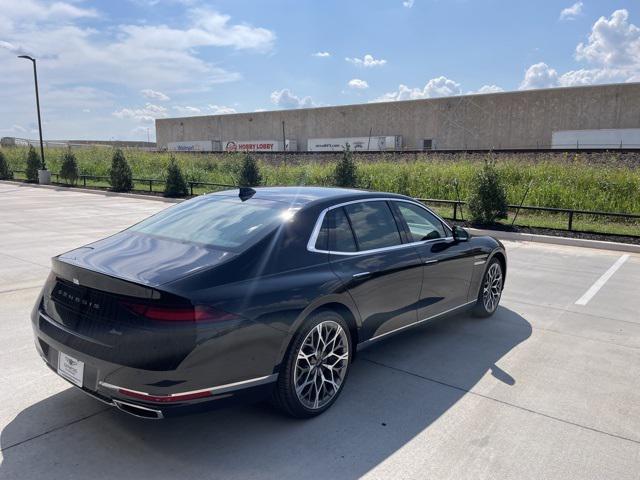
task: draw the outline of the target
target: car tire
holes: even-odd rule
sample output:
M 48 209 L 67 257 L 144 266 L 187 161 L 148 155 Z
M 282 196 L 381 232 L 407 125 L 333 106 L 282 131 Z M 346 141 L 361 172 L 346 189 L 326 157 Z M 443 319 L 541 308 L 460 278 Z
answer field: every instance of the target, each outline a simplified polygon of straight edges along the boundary
M 479 317 L 488 317 L 494 314 L 499 304 L 503 287 L 504 275 L 502 264 L 497 258 L 493 258 L 489 263 L 485 271 L 480 287 L 476 304 L 473 310 L 474 314 Z
M 282 365 L 272 398 L 272 403 L 281 410 L 291 416 L 299 418 L 309 418 L 323 413 L 337 400 L 344 386 L 352 359 L 352 345 L 348 325 L 340 315 L 333 311 L 326 310 L 317 313 L 308 318 L 292 339 Z

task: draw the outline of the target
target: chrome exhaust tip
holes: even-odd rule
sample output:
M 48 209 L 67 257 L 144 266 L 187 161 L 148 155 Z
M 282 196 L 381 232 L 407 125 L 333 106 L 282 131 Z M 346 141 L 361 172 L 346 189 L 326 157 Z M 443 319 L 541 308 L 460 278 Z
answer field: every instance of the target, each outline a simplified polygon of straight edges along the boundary
M 163 414 L 161 410 L 154 409 L 133 404 L 119 400 L 113 399 L 113 403 L 119 410 L 131 415 L 135 416 L 139 418 L 158 420 L 164 418 Z

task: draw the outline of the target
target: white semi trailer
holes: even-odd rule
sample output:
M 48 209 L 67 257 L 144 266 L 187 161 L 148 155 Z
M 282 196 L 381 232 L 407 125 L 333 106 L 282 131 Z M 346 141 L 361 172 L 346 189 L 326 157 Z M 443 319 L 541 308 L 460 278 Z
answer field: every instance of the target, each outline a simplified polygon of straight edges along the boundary
M 213 142 L 209 140 L 203 140 L 201 141 L 192 141 L 170 142 L 167 145 L 167 151 L 186 152 L 202 152 L 213 151 Z
M 279 152 L 284 150 L 289 151 L 297 151 L 297 144 L 296 140 L 286 139 L 284 144 L 285 148 L 283 150 L 283 144 L 282 140 L 227 140 L 223 142 L 224 151 L 231 152 L 237 151 L 242 152 Z
M 312 138 L 308 140 L 308 151 L 314 151 L 318 152 L 327 151 L 343 151 L 348 144 L 350 149 L 356 151 L 393 151 L 402 149 L 402 136 L 373 136 L 369 137 L 354 137 L 332 138 Z
M 640 129 L 595 129 L 591 130 L 574 130 L 556 131 L 552 133 L 552 148 L 556 149 L 579 148 L 604 148 L 608 149 L 625 148 L 640 148 Z

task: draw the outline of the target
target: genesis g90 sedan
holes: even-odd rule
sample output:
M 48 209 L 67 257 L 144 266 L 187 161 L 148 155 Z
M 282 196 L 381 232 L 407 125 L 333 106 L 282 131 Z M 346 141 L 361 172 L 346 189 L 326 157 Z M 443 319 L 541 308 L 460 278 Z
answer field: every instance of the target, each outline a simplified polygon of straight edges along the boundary
M 31 314 L 38 352 L 52 370 L 91 396 L 131 414 L 146 418 L 157 418 L 245 401 L 268 398 L 292 416 L 307 417 L 319 414 L 333 405 L 343 388 L 356 351 L 394 333 L 467 307 L 484 317 L 496 312 L 506 274 L 506 254 L 501 242 L 487 236 L 471 236 L 461 227 L 452 227 L 419 202 L 401 195 L 332 188 L 286 187 L 231 190 L 200 196 L 169 208 L 117 234 L 53 258 L 51 272 Z

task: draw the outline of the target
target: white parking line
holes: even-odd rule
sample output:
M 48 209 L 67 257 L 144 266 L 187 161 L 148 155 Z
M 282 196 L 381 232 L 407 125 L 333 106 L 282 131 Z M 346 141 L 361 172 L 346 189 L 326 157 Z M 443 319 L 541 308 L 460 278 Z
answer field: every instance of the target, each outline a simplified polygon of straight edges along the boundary
M 630 255 L 626 254 L 620 257 L 589 289 L 585 292 L 583 296 L 578 299 L 575 303 L 577 305 L 586 305 L 604 285 L 619 268 L 626 262 Z

